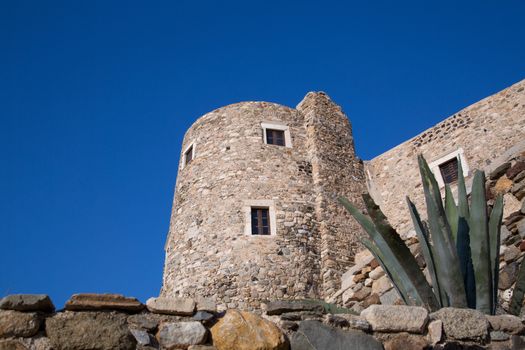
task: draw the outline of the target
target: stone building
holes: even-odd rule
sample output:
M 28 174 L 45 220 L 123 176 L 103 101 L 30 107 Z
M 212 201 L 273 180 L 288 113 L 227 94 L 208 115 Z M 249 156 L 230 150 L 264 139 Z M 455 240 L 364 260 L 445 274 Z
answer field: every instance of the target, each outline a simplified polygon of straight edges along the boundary
M 336 201 L 337 196 L 343 195 L 359 205 L 361 193 L 368 190 L 395 227 L 402 233 L 410 230 L 409 214 L 406 209 L 405 196 L 409 195 L 420 209 L 424 204 L 416 157 L 420 153 L 426 157 L 441 185 L 455 180 L 454 168 L 460 158 L 468 182 L 473 168 L 491 170 L 499 158 L 525 148 L 525 80 L 456 113 L 435 126 L 364 164 L 356 157 L 350 123 L 339 107 L 325 93 L 309 93 L 295 109 L 267 102 L 244 102 L 220 108 L 201 117 L 188 130 L 184 138 L 167 243 L 162 295 L 197 296 L 210 297 L 228 307 L 256 307 L 260 301 L 268 299 L 309 298 L 329 298 L 342 293 L 341 276 L 353 265 L 355 253 L 362 248 L 358 242 L 361 229 Z M 520 207 L 513 196 L 508 195 L 505 205 L 512 211 Z
M 362 163 L 355 155 L 350 123 L 341 109 L 325 93 L 309 93 L 295 109 L 267 102 L 244 102 L 220 108 L 201 117 L 191 126 L 184 137 L 169 232 L 166 244 L 166 258 L 161 295 L 199 296 L 212 298 L 228 307 L 255 307 L 261 300 L 280 298 L 323 298 L 339 289 L 341 274 L 351 266 L 360 228 L 336 201 L 337 196 L 344 195 L 356 201 L 366 188 Z

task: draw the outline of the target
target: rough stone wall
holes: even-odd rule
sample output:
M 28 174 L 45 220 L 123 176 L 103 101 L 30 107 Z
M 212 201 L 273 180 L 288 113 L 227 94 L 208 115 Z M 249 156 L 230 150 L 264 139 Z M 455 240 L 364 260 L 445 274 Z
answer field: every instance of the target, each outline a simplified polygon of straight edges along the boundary
M 265 102 L 245 102 L 220 108 L 198 119 L 186 133 L 183 143 L 183 151 L 194 143 L 195 157 L 185 168 L 181 163 L 177 180 L 169 233 L 166 245 L 166 257 L 162 296 L 187 296 L 200 295 L 212 298 L 226 307 L 250 308 L 257 307 L 262 299 L 321 298 L 337 290 L 341 274 L 351 265 L 356 241 L 355 236 L 360 230 L 335 200 L 338 195 L 345 195 L 352 199 L 365 188 L 362 165 L 355 157 L 350 126 L 347 118 L 335 104 L 323 93 L 310 93 L 296 109 Z M 275 212 L 276 235 L 254 236 L 246 232 L 247 213 L 250 205 L 257 205 L 258 201 Z M 292 147 L 287 147 L 264 144 L 261 122 L 285 125 L 289 128 Z
M 312 162 L 313 180 L 316 191 L 315 207 L 321 238 L 321 275 L 323 283 L 323 296 L 329 296 L 339 288 L 341 273 L 350 267 L 353 262 L 354 253 L 360 246 L 358 238 L 362 230 L 337 201 L 338 196 L 345 196 L 354 202 L 360 203 L 360 195 L 366 190 L 362 163 L 355 155 L 353 138 L 349 120 L 339 107 L 325 93 L 309 93 L 296 108 L 305 115 L 305 123 L 308 137 L 307 142 L 309 155 Z
M 200 295 L 212 298 L 228 307 L 248 308 L 257 306 L 260 300 L 275 298 L 314 297 L 318 295 L 319 264 L 318 257 L 318 236 L 315 220 L 314 196 L 310 164 L 306 148 L 306 132 L 302 115 L 294 109 L 266 102 L 246 102 L 220 108 L 198 119 L 185 135 L 182 150 L 194 142 L 195 158 L 191 163 L 179 171 L 167 244 L 162 296 L 187 296 Z M 253 236 L 245 233 L 245 201 L 268 200 L 273 201 L 276 215 L 276 236 Z M 261 122 L 285 123 L 290 129 L 293 148 L 264 144 Z
M 402 231 L 410 229 L 410 217 L 405 202 L 405 195 L 409 195 L 419 208 L 423 207 L 423 198 L 417 163 L 417 154 L 422 153 L 429 163 L 461 148 L 465 151 L 463 154 L 470 169 L 484 169 L 489 168 L 494 159 L 503 154 L 510 148 L 521 141 L 525 140 L 525 79 L 502 91 L 484 99 L 462 110 L 419 135 L 373 159 L 365 164 L 369 189 L 371 194 L 394 226 Z

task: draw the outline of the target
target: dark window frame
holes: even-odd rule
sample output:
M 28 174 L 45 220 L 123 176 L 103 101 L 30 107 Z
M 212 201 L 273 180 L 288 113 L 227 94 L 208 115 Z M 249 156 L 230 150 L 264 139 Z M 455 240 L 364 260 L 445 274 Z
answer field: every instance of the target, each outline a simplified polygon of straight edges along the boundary
M 285 130 L 266 128 L 266 144 L 268 144 L 280 146 L 286 146 L 286 141 Z
M 458 166 L 459 168 L 459 162 L 458 157 L 454 157 L 438 165 L 439 170 L 444 184 L 451 184 L 457 182 L 459 175 Z
M 251 235 L 271 235 L 270 216 L 270 207 L 251 207 L 251 212 L 250 216 L 251 224 Z
M 184 153 L 184 166 L 186 166 L 194 159 L 193 156 L 193 143 Z

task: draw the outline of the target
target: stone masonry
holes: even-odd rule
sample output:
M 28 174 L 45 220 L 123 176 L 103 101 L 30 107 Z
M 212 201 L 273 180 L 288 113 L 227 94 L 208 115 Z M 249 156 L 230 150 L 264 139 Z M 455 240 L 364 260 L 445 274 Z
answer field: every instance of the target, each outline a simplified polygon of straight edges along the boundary
M 265 102 L 244 102 L 220 108 L 201 117 L 188 130 L 184 138 L 167 243 L 162 296 L 202 296 L 211 298 L 224 307 L 250 308 L 257 307 L 261 300 L 301 298 L 322 298 L 335 292 L 339 287 L 341 274 L 351 266 L 360 229 L 336 202 L 337 195 L 344 195 L 356 201 L 365 188 L 362 163 L 355 156 L 350 124 L 342 110 L 323 93 L 309 93 L 296 109 Z M 250 235 L 250 207 L 268 207 L 275 235 L 266 236 Z M 286 146 L 266 144 L 263 137 L 263 123 L 287 128 L 289 139 Z M 188 146 L 193 148 L 193 160 L 184 166 Z

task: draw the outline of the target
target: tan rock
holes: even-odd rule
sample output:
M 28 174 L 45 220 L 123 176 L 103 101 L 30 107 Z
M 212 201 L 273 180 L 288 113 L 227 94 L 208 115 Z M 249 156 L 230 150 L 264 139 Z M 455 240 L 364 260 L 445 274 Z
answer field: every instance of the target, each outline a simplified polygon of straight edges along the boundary
M 384 350 L 417 350 L 426 349 L 428 345 L 428 341 L 422 336 L 413 335 L 413 334 L 402 333 L 395 335 L 391 338 L 384 342 Z
M 515 212 L 520 210 L 521 204 L 521 202 L 513 195 L 507 192 L 504 196 L 503 218 L 506 218 L 511 214 Z
M 0 350 L 28 350 L 28 348 L 23 344 L 16 340 L 10 339 L 6 340 L 0 340 Z
M 513 315 L 487 315 L 486 317 L 493 331 L 501 331 L 513 334 L 522 334 L 525 330 L 522 320 L 518 317 Z
M 374 280 L 376 280 L 385 275 L 385 273 L 381 266 L 379 266 L 377 267 L 369 273 L 369 277 L 373 279 Z
M 382 295 L 393 287 L 388 276 L 384 275 L 373 283 L 372 288 L 372 293 L 379 294 L 377 295 Z
M 492 189 L 492 193 L 495 195 L 503 194 L 508 192 L 512 187 L 513 183 L 513 181 L 509 179 L 505 176 L 502 176 L 502 177 L 498 179 L 496 183 Z
M 450 339 L 465 340 L 484 340 L 488 335 L 489 324 L 484 314 L 476 310 L 470 309 L 461 309 L 446 307 L 448 308 L 443 308 L 431 314 L 431 318 L 443 321 L 443 327 L 445 336 Z
M 38 331 L 43 320 L 35 313 L 22 312 L 10 310 L 0 310 L 0 338 L 15 337 L 30 337 L 36 334 Z
M 89 310 L 93 311 L 100 310 L 120 310 L 134 312 L 140 311 L 144 309 L 144 305 L 134 297 L 126 297 L 120 294 L 106 294 L 84 293 L 82 294 L 75 294 L 65 303 L 65 309 L 71 311 L 84 311 Z
M 434 320 L 429 323 L 428 328 L 428 335 L 432 344 L 433 345 L 434 345 L 441 341 L 443 334 L 443 322 L 440 320 Z
M 382 305 L 372 305 L 364 310 L 361 314 L 371 326 L 373 331 L 392 332 L 400 332 L 423 333 L 428 321 L 428 311 L 422 307 L 406 306 Z
M 157 298 L 151 298 L 147 300 L 146 305 L 149 311 L 156 313 L 164 314 L 177 315 L 193 315 L 195 311 L 196 305 L 195 301 L 190 298 L 183 298 L 175 297 L 171 298 L 167 297 L 159 297 Z
M 278 327 L 273 323 L 249 312 L 234 310 L 227 310 L 226 314 L 211 328 L 211 332 L 214 346 L 219 350 L 229 350 L 233 349 L 240 350 L 249 350 L 253 349 L 264 350 L 283 350 L 288 349 L 288 343 L 284 335 Z

